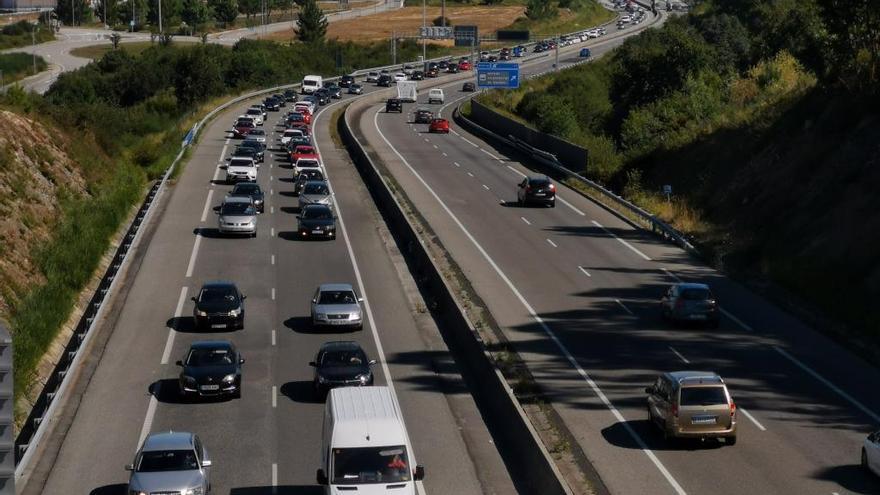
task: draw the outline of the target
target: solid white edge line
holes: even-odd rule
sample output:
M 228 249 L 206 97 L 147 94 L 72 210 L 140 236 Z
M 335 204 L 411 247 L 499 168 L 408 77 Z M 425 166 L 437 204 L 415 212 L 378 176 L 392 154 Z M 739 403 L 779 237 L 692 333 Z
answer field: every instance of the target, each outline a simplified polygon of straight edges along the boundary
M 458 136 L 463 140 L 475 147 L 479 149 L 479 145 L 471 141 L 465 137 L 460 135 Z
M 205 222 L 207 218 L 208 213 L 211 203 L 212 198 L 214 191 L 212 188 L 208 193 L 205 204 L 200 221 Z
M 614 301 L 630 315 L 635 316 L 635 315 L 623 302 L 618 299 L 614 299 Z
M 479 150 L 491 157 L 492 159 L 500 161 L 501 159 L 490 152 L 482 148 Z
M 584 212 L 580 210 L 571 203 L 560 197 L 557 193 L 556 198 L 576 213 L 581 216 L 587 216 Z
M 753 332 L 753 328 L 722 307 L 718 307 L 719 311 L 742 328 L 748 331 Z
M 277 408 L 277 388 L 274 384 L 271 389 L 271 404 L 272 408 Z
M 661 270 L 670 277 L 674 279 L 675 281 L 679 282 L 683 281 L 680 278 L 668 269 L 662 266 Z
M 199 234 L 197 234 L 193 247 L 190 258 L 186 273 L 186 278 L 190 278 L 192 276 L 202 236 Z
M 367 317 L 367 325 L 370 329 L 379 357 L 379 361 L 389 390 L 395 401 L 400 405 L 393 379 L 379 334 L 375 324 L 369 297 L 367 295 L 362 276 L 344 220 L 343 213 L 334 194 L 332 200 L 337 217 L 338 226 L 341 231 L 353 269 L 359 291 L 364 300 L 363 304 Z M 420 495 L 426 494 L 422 481 L 417 481 L 416 486 Z M 325 167 L 325 174 L 327 174 L 328 186 L 333 195 L 333 187 L 328 172 Z M 320 112 L 313 120 L 313 128 L 317 128 L 317 120 L 324 112 Z M 322 154 L 316 138 L 314 146 L 319 155 Z M 417 464 L 414 451 L 411 456 L 413 465 Z M 378 116 L 378 111 L 374 118 L 375 122 Z
M 583 273 L 588 277 L 592 277 L 590 273 L 582 266 L 578 266 L 579 270 Z
M 513 167 L 509 165 L 507 165 L 507 168 L 514 172 L 522 177 L 526 177 L 526 174 L 523 173 L 517 170 Z
M 777 346 L 773 346 L 773 349 L 810 375 L 822 383 L 863 412 L 876 423 L 880 423 L 880 416 L 871 410 L 849 394 L 838 387 L 805 364 L 784 350 Z
M 744 408 L 742 407 L 738 407 L 737 409 L 738 411 L 743 413 L 752 423 L 762 431 L 766 431 L 766 428 L 754 417 Z
M 224 145 L 219 156 L 218 162 L 219 161 L 223 161 L 227 150 L 228 144 L 228 140 L 226 144 L 224 144 Z
M 545 240 L 549 243 L 549 244 L 555 248 L 559 247 L 549 238 Z
M 609 235 L 615 239 L 647 261 L 652 261 L 652 259 L 633 246 L 625 240 L 619 237 L 606 228 L 596 221 L 592 219 L 592 223 L 604 231 Z
M 633 428 L 579 363 L 550 327 L 537 313 L 512 282 L 491 257 L 437 194 L 391 143 L 382 132 L 378 124 L 378 110 L 374 116 L 374 125 L 379 135 L 394 153 L 435 199 L 475 247 L 482 256 L 504 282 L 530 315 L 560 350 L 566 359 L 610 411 L 614 417 L 618 421 L 660 472 L 678 495 L 686 495 L 686 493 L 675 479 L 641 437 Z
M 176 333 L 176 329 L 172 327 L 169 331 L 162 357 L 160 363 L 164 365 L 168 364 Z M 176 323 L 182 315 L 183 307 L 185 303 L 188 290 L 187 286 L 182 287 L 178 303 L 174 315 Z
M 667 347 L 682 361 L 686 364 L 690 364 L 690 361 L 681 354 L 681 353 L 671 346 Z

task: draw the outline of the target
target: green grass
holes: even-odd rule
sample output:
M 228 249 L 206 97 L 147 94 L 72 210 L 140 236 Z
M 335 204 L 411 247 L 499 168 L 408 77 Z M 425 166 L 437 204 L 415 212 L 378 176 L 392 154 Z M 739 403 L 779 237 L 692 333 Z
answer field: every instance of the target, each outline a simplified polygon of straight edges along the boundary
M 103 44 L 101 45 L 94 45 L 81 47 L 73 49 L 70 53 L 75 56 L 95 60 L 99 59 L 109 52 L 113 50 L 112 44 Z M 153 43 L 146 41 L 140 42 L 120 43 L 118 49 L 123 50 L 132 55 L 138 55 L 152 46 L 155 46 L 159 42 Z M 175 41 L 176 46 L 185 46 L 197 44 L 193 42 L 179 42 Z
M 33 26 L 27 21 L 21 21 L 17 23 L 5 26 L 0 31 L 0 50 L 4 49 L 15 48 L 30 45 L 34 42 L 38 44 L 55 39 L 54 35 L 46 26 L 38 26 L 35 36 L 32 39 L 32 34 Z
M 7 54 L 0 54 L 0 71 L 2 71 L 2 85 L 9 84 L 34 74 L 34 59 L 31 54 L 21 53 L 11 53 Z M 47 62 L 41 57 L 36 57 L 36 73 L 41 72 L 47 68 Z
M 616 17 L 614 13 L 604 8 L 594 0 L 574 0 L 570 9 L 560 9 L 557 16 L 549 19 L 533 20 L 523 16 L 506 29 L 519 30 L 530 30 L 532 37 L 546 37 L 586 29 L 609 21 Z

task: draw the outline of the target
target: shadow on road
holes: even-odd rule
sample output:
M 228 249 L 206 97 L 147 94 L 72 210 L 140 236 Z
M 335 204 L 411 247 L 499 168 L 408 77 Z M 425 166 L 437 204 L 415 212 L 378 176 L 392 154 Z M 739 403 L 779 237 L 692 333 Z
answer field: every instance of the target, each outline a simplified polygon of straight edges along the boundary
M 233 488 L 228 495 L 323 495 L 323 488 L 319 485 L 286 485 L 284 486 L 275 486 L 247 487 Z
M 125 483 L 120 483 L 118 484 L 106 485 L 95 489 L 90 492 L 89 491 L 89 495 L 126 495 L 128 485 Z
M 294 402 L 311 404 L 324 402 L 324 398 L 315 393 L 313 382 L 309 380 L 310 381 L 294 381 L 283 384 L 280 389 L 281 394 Z
M 814 478 L 830 481 L 839 485 L 849 492 L 857 494 L 875 494 L 880 493 L 880 480 L 864 469 L 858 464 L 851 464 L 825 468 L 815 475 Z
M 678 439 L 665 441 L 657 428 L 647 418 L 616 423 L 602 430 L 602 435 L 609 444 L 623 448 L 641 450 L 646 446 L 650 451 L 703 450 L 724 447 L 724 441 L 719 439 Z M 627 426 L 638 435 L 646 445 L 640 445 L 632 435 Z

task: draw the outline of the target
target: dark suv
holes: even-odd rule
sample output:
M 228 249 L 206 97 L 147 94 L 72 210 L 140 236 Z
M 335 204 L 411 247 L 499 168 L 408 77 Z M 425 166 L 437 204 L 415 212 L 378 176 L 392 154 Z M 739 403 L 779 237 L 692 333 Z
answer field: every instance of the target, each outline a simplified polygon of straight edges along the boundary
M 386 103 L 386 113 L 393 112 L 391 111 L 402 113 L 403 109 L 402 101 L 397 98 L 389 98 Z
M 342 76 L 339 82 L 339 86 L 342 87 L 347 88 L 351 86 L 351 84 L 355 83 L 355 79 L 354 76 L 350 75 L 346 75 Z
M 197 330 L 215 327 L 222 327 L 240 329 L 244 327 L 244 301 L 247 297 L 242 295 L 234 283 L 225 281 L 215 281 L 204 284 L 198 295 L 192 298 L 195 303 L 193 314 Z
M 377 86 L 388 87 L 392 86 L 393 80 L 392 76 L 388 74 L 381 74 L 377 82 Z
M 525 206 L 531 203 L 539 203 L 551 207 L 555 207 L 555 196 L 556 190 L 555 186 L 547 176 L 532 176 L 524 179 L 518 184 L 517 194 L 518 198 L 518 202 L 521 206 Z

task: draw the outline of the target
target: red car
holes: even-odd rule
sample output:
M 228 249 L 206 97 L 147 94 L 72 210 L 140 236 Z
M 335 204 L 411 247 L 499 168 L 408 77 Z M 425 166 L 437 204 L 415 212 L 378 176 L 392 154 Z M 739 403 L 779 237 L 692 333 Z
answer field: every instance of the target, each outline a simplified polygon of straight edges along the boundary
M 441 118 L 436 118 L 431 121 L 429 128 L 429 132 L 434 133 L 449 133 L 450 131 L 449 120 Z
M 297 145 L 294 149 L 290 154 L 291 163 L 295 163 L 299 158 L 313 156 L 317 158 L 317 153 L 314 147 L 307 145 Z
M 459 62 L 458 67 L 460 71 L 464 71 L 471 70 L 471 63 L 468 61 L 463 61 Z
M 256 128 L 255 124 L 251 121 L 239 121 L 233 128 L 233 136 L 237 138 L 243 138 L 247 136 L 252 131 Z
M 310 127 L 307 123 L 303 122 L 295 122 L 288 125 L 288 129 L 297 129 L 303 132 L 303 134 L 307 136 L 311 136 Z

